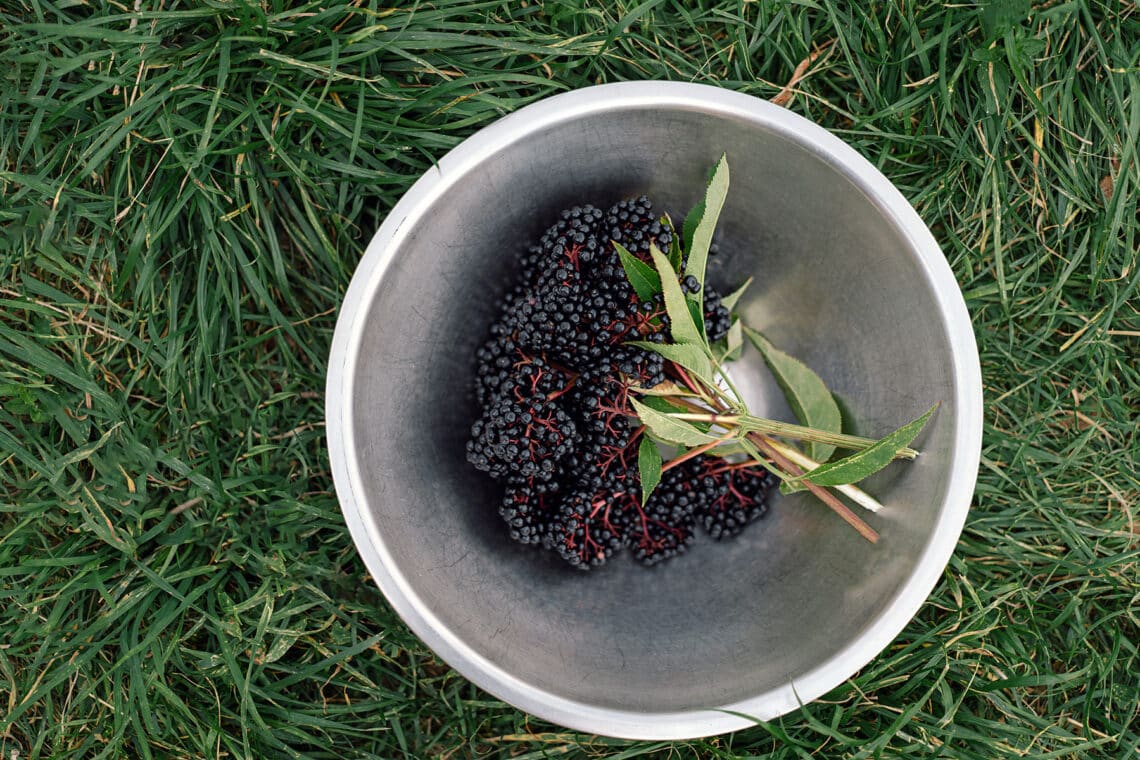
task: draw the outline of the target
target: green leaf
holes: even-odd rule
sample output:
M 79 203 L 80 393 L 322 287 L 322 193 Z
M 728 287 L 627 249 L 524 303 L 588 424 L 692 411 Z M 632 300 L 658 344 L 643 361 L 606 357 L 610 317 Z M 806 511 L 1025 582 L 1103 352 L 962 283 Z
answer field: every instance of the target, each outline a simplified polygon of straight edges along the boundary
M 640 399 L 640 402 L 646 406 L 665 414 L 688 411 L 686 408 L 665 397 L 648 396 Z
M 754 277 L 749 277 L 739 288 L 721 299 L 721 304 L 730 311 L 734 310 L 739 300 L 747 289 L 752 284 Z
M 641 301 L 648 301 L 661 291 L 661 281 L 654 269 L 631 253 L 623 246 L 615 241 L 612 241 L 620 259 L 628 280 Z
M 681 244 L 684 250 L 690 250 L 694 232 L 704 214 L 705 202 L 703 198 L 697 204 L 692 207 L 686 216 L 683 225 Z
M 707 343 L 707 335 L 703 312 L 703 292 L 696 294 L 690 294 L 685 297 L 690 315 L 700 334 L 702 343 Z
M 718 359 L 718 363 L 722 363 L 738 359 L 742 353 L 743 341 L 742 323 L 740 319 L 736 318 L 732 322 L 730 327 L 723 341 L 723 350 Z
M 28 388 L 21 384 L 11 383 L 1 383 L 0 388 L 0 409 L 4 409 L 17 416 L 27 416 L 33 423 L 40 424 L 46 422 L 52 418 L 41 407 L 36 397 Z
M 680 396 L 686 394 L 686 390 L 674 382 L 667 380 L 651 388 L 642 388 L 631 385 L 631 389 L 637 393 L 648 397 L 667 396 Z
M 777 349 L 759 333 L 745 326 L 745 331 L 751 341 L 761 353 L 775 377 L 800 424 L 829 432 L 841 432 L 842 420 L 839 408 L 823 381 L 814 371 L 795 358 Z M 808 455 L 817 461 L 825 461 L 834 452 L 835 446 L 813 442 L 806 444 Z
M 662 458 L 657 444 L 647 436 L 643 436 L 639 447 L 638 466 L 642 490 L 642 506 L 644 506 L 653 491 L 660 482 L 662 474 Z
M 663 225 L 665 225 L 673 232 L 668 256 L 671 266 L 674 271 L 680 271 L 683 257 L 682 246 L 681 233 L 674 225 L 670 216 L 666 212 L 661 219 Z
M 807 473 L 801 478 L 822 486 L 835 486 L 858 482 L 882 469 L 894 459 L 898 450 L 909 445 L 922 429 L 939 405 L 936 403 L 922 416 L 904 425 L 866 449 L 815 469 Z
M 652 409 L 667 415 L 680 412 L 688 412 L 692 410 L 680 405 L 679 405 L 667 398 L 651 396 L 641 398 L 641 402 Z M 684 421 L 702 433 L 707 433 L 712 427 L 711 423 L 689 420 Z
M 629 399 L 641 421 L 652 436 L 664 442 L 682 446 L 695 446 L 715 440 L 716 438 L 701 432 L 688 422 L 676 419 L 652 408 L 636 399 Z
M 801 483 L 794 481 L 782 481 L 779 486 L 779 490 L 782 495 L 789 495 L 807 489 Z
M 686 247 L 688 258 L 684 274 L 694 276 L 700 284 L 703 291 L 707 261 L 714 231 L 726 198 L 729 186 L 729 169 L 726 155 L 722 155 L 708 184 L 703 201 L 699 204 L 700 214 L 689 235 L 690 218 L 686 218 Z
M 999 37 L 1006 33 L 1020 27 L 1022 22 L 1029 17 L 1031 10 L 1030 0 L 987 0 L 981 4 L 981 26 L 988 40 Z
M 650 251 L 660 278 L 667 313 L 670 320 L 670 331 L 674 342 L 702 344 L 703 341 L 687 306 L 687 302 L 678 282 L 677 274 L 670 266 L 668 260 L 655 244 L 651 244 Z
M 701 347 L 690 343 L 659 344 L 647 341 L 630 341 L 629 344 L 656 353 L 690 371 L 710 385 L 714 383 L 713 368 L 708 356 Z

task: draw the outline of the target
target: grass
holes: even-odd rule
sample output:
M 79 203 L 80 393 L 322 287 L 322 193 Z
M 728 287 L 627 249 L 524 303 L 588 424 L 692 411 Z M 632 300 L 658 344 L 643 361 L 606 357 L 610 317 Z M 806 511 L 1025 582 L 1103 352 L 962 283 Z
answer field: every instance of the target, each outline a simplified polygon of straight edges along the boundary
M 1140 9 L 1119 0 L 870 3 L 746 0 L 567 2 L 444 0 L 403 4 L 146 0 L 101 3 L 0 0 L 0 757 L 419 757 L 1140 758 L 1140 436 L 1140 319 L 1137 200 L 1140 195 Z M 979 340 L 987 400 L 983 459 L 974 507 L 956 553 L 928 604 L 885 652 L 832 694 L 780 720 L 706 741 L 640 744 L 579 735 L 527 716 L 483 693 L 434 658 L 386 606 L 357 559 L 333 494 L 322 432 L 324 363 L 338 303 L 370 233 L 420 171 L 482 125 L 542 97 L 596 82 L 650 78 L 706 81 L 782 102 L 842 135 L 894 181 L 934 230 L 966 295 Z

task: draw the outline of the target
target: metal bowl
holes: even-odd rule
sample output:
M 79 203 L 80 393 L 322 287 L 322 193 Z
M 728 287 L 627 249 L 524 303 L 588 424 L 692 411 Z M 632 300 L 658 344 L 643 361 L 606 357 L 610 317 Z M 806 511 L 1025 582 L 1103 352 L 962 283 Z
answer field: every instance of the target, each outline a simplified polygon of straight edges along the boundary
M 766 720 L 788 712 L 843 683 L 897 636 L 932 591 L 959 537 L 973 492 L 980 452 L 982 399 L 978 357 L 967 309 L 938 244 L 909 204 L 882 174 L 838 138 L 793 113 L 752 97 L 698 84 L 640 82 L 593 87 L 543 100 L 489 126 L 446 155 L 407 192 L 374 236 L 349 286 L 335 331 L 327 383 L 327 433 L 337 493 L 355 544 L 378 585 L 412 630 L 449 664 L 484 689 L 530 713 L 574 729 L 627 738 L 674 739 L 714 735 L 750 725 L 739 713 Z M 724 544 L 699 539 L 686 555 L 648 570 L 620 554 L 595 573 L 572 570 L 554 556 L 511 543 L 496 513 L 499 489 L 465 461 L 464 444 L 476 411 L 472 390 L 474 355 L 513 276 L 516 257 L 566 206 L 587 202 L 602 206 L 644 192 L 677 219 L 700 197 L 707 171 L 726 151 L 733 179 L 720 227 L 720 250 L 709 278 L 728 289 L 752 274 L 757 279 L 741 309 L 748 322 L 817 370 L 838 396 L 853 433 L 881 435 L 940 400 L 943 404 L 917 444 L 924 452 L 916 462 L 894 464 L 865 484 L 887 507 L 867 519 L 882 535 L 872 546 L 811 496 L 776 497 L 769 515 Z M 735 370 L 756 412 L 791 419 L 772 380 L 754 357 Z

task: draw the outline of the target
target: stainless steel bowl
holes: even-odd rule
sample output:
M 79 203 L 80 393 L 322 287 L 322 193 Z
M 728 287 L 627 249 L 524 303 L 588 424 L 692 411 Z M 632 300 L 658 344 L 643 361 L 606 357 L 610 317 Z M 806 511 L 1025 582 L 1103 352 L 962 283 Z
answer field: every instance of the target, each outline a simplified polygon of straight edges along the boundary
M 838 138 L 793 113 L 752 97 L 702 85 L 641 81 L 588 88 L 541 101 L 489 126 L 446 155 L 409 190 L 374 236 L 345 296 L 334 338 L 327 383 L 327 434 L 338 496 L 355 544 L 378 585 L 409 626 L 449 664 L 484 689 L 532 714 L 575 729 L 628 738 L 669 739 L 712 735 L 750 725 L 739 713 L 770 720 L 840 685 L 886 646 L 905 626 L 934 587 L 959 537 L 973 491 L 980 454 L 982 400 L 979 364 L 968 312 L 944 256 L 924 223 L 886 178 Z M 769 516 L 723 545 L 700 539 L 685 556 L 648 570 L 619 555 L 598 572 L 574 572 L 554 557 L 512 544 L 497 516 L 498 489 L 464 460 L 464 441 L 476 411 L 471 390 L 474 354 L 512 277 L 517 254 L 568 204 L 604 205 L 643 192 L 678 218 L 701 196 L 706 171 L 726 151 L 733 175 L 712 279 L 727 287 L 757 276 L 742 310 L 748 321 L 820 372 L 839 398 L 855 433 L 879 436 L 941 399 L 942 407 L 917 444 L 925 453 L 914 463 L 893 465 L 866 484 L 887 506 L 868 520 L 883 536 L 874 547 L 809 495 L 777 499 Z M 758 413 L 788 415 L 777 390 L 755 358 L 736 371 Z

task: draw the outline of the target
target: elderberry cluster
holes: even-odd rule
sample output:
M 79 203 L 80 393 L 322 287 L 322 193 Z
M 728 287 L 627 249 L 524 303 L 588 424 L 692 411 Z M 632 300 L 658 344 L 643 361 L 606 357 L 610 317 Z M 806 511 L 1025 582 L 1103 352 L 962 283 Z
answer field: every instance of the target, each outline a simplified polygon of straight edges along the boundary
M 732 536 L 765 511 L 770 476 L 760 468 L 703 455 L 671 467 L 643 506 L 637 460 L 642 431 L 630 405 L 630 385 L 649 388 L 668 379 L 668 369 L 661 355 L 628 344 L 632 341 L 666 342 L 669 321 L 660 295 L 643 302 L 630 285 L 613 241 L 652 266 L 650 245 L 669 252 L 675 234 L 668 223 L 655 217 L 647 197 L 621 201 L 606 211 L 588 205 L 568 209 L 522 257 L 518 282 L 503 300 L 501 311 L 477 357 L 475 393 L 482 410 L 467 445 L 467 459 L 506 487 L 499 511 L 515 541 L 550 548 L 574 566 L 585 569 L 599 565 L 623 547 L 648 565 L 685 552 L 699 523 L 714 539 Z M 730 315 L 714 288 L 704 287 L 704 325 L 710 341 L 722 339 L 730 327 Z M 701 284 L 692 276 L 678 278 L 684 292 L 697 293 Z

